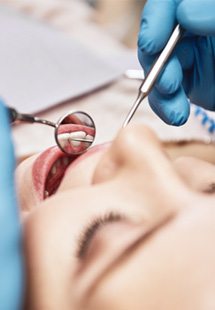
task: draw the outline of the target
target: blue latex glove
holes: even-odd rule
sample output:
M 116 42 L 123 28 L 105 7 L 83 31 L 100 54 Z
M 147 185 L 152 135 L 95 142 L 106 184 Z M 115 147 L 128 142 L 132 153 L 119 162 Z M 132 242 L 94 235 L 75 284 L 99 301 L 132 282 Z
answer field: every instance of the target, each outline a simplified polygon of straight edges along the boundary
M 5 310 L 13 310 L 22 309 L 23 277 L 23 266 L 21 240 L 21 228 L 19 220 L 14 183 L 14 155 L 10 132 L 10 126 L 8 122 L 7 110 L 0 99 L 0 309 Z
M 209 110 L 215 110 L 215 0 L 148 0 L 144 8 L 141 21 L 141 27 L 138 42 L 138 54 L 139 60 L 146 73 L 148 71 L 158 54 L 164 47 L 174 28 L 177 23 L 181 24 L 183 28 L 187 30 L 185 37 L 178 45 L 173 55 L 160 76 L 155 87 L 149 96 L 149 102 L 151 107 L 154 111 L 164 122 L 174 125 L 182 125 L 188 120 L 190 107 L 186 96 L 194 103 Z

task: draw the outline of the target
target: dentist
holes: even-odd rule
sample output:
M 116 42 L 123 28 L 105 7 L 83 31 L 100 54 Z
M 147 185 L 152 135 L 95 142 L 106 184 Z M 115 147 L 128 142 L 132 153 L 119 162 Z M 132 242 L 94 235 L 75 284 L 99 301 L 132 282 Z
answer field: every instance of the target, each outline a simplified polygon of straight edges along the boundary
M 147 72 L 158 55 L 164 47 L 176 24 L 178 23 L 186 30 L 186 34 L 182 40 L 178 45 L 173 56 L 158 79 L 156 86 L 149 96 L 149 103 L 154 112 L 165 122 L 169 124 L 178 126 L 183 124 L 188 120 L 190 107 L 188 98 L 194 103 L 208 110 L 215 111 L 215 0 L 148 0 L 142 13 L 141 24 L 138 41 L 138 58 L 145 72 Z

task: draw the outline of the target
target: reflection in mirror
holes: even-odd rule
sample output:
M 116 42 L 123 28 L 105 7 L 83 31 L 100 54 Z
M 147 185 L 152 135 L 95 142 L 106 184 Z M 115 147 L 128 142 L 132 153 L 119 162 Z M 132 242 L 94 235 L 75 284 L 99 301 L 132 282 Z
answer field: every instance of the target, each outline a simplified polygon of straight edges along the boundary
M 87 113 L 80 111 L 75 111 L 77 112 L 70 113 L 61 118 L 58 122 L 55 131 L 55 138 L 60 149 L 64 152 L 70 155 L 80 154 L 84 152 L 91 146 L 95 139 L 96 131 L 95 125 L 93 120 Z

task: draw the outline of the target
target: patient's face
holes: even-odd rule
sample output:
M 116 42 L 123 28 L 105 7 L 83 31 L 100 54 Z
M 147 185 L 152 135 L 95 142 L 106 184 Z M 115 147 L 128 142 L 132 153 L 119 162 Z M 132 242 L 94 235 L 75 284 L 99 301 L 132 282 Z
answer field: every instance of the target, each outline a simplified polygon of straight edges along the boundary
M 152 132 L 143 126 L 123 129 L 112 143 L 97 147 L 68 164 L 68 159 L 62 158 L 63 154 L 54 148 L 23 163 L 17 170 L 18 193 L 22 209 L 24 232 L 24 241 L 27 270 L 27 309 L 84 309 L 100 310 L 161 309 L 214 309 L 215 275 L 215 252 L 214 248 L 215 224 L 215 203 L 213 189 L 215 169 L 212 165 L 190 158 L 185 158 L 171 162 Z

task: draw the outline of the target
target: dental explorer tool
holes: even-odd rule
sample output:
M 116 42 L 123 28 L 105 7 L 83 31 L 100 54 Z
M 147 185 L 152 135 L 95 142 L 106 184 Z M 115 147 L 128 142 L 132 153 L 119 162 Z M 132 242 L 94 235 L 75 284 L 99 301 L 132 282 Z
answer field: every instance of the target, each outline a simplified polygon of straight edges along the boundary
M 147 74 L 141 85 L 139 89 L 139 92 L 136 100 L 126 118 L 124 122 L 122 128 L 126 127 L 131 120 L 142 101 L 147 97 L 154 85 L 156 81 L 158 76 L 166 63 L 169 59 L 176 45 L 181 38 L 184 32 L 184 31 L 179 24 L 175 27 L 175 28 L 166 45 L 156 61 L 155 61 L 150 70 Z
M 31 123 L 37 123 L 53 127 L 55 128 L 55 139 L 56 143 L 61 150 L 68 155 L 75 155 L 84 153 L 87 149 L 91 146 L 95 139 L 96 129 L 93 119 L 86 113 L 81 111 L 76 111 L 70 112 L 62 116 L 56 123 L 28 114 L 19 113 L 18 111 L 13 108 L 9 107 L 8 110 L 9 112 L 10 122 L 13 123 L 17 121 Z

